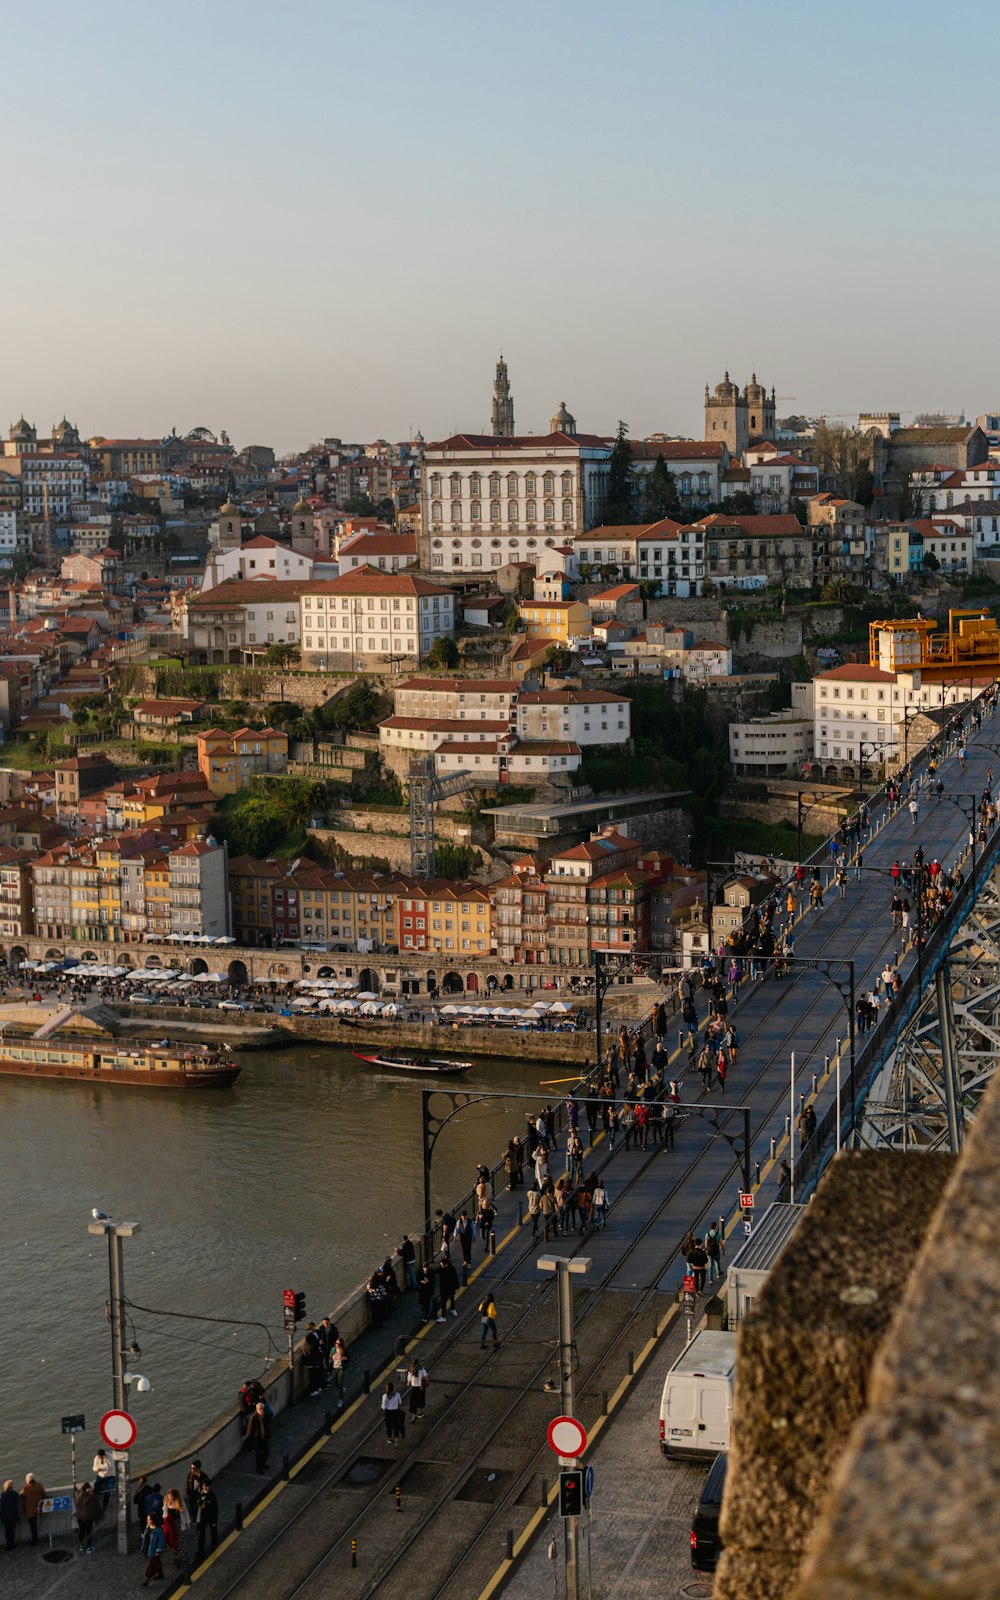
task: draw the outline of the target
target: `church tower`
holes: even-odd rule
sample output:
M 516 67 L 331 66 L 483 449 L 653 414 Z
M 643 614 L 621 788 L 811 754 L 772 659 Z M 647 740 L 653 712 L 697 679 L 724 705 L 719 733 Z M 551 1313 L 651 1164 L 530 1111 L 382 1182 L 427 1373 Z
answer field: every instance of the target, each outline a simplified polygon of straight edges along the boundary
M 242 520 L 238 506 L 233 499 L 231 490 L 230 495 L 220 509 L 218 516 L 219 538 L 219 547 L 223 550 L 238 549 L 242 542 Z
M 499 438 L 514 437 L 514 426 L 513 403 L 509 383 L 506 363 L 501 356 L 496 366 L 496 375 L 493 391 L 492 414 L 492 436 Z
M 291 539 L 292 549 L 302 555 L 307 556 L 310 560 L 314 558 L 314 521 L 312 508 L 303 496 L 293 505 L 291 517 Z
M 744 398 L 746 407 L 748 442 L 773 439 L 775 428 L 775 397 L 773 388 L 769 399 L 765 386 L 759 383 L 754 372 L 749 383 L 744 390 Z

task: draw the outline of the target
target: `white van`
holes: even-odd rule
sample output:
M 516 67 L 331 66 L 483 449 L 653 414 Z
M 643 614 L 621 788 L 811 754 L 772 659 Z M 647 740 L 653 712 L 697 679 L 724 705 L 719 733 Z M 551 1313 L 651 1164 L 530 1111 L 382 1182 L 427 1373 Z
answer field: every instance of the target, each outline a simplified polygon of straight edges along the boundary
M 663 1455 L 678 1458 L 714 1457 L 729 1446 L 736 1350 L 736 1333 L 704 1330 L 697 1334 L 671 1367 L 665 1378 L 660 1403 L 659 1434 Z

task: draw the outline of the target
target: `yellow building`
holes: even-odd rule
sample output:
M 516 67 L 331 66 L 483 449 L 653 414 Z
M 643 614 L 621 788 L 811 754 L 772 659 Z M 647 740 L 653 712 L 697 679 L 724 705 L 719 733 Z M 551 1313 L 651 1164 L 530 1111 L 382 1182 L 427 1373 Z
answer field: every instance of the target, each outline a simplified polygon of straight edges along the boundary
M 574 639 L 585 636 L 589 633 L 590 621 L 587 605 L 579 601 L 523 601 L 519 607 L 519 617 L 529 635 L 543 638 L 548 641 L 565 644 Z
M 212 729 L 198 735 L 198 765 L 206 784 L 217 798 L 237 793 L 251 776 L 259 774 L 281 774 L 287 770 L 288 739 L 284 732 L 269 727 L 262 730 L 244 728 L 231 733 L 218 729 Z
M 169 860 L 165 853 L 148 859 L 144 865 L 143 876 L 146 928 L 147 937 L 151 935 L 163 939 L 171 930 L 171 898 Z

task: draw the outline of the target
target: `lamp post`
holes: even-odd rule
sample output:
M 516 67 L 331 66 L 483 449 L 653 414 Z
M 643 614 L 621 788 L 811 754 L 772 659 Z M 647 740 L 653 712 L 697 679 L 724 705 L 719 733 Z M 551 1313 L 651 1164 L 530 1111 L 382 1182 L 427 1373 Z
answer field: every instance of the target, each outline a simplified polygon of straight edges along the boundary
M 864 770 L 865 750 L 870 751 L 873 755 L 876 750 L 884 751 L 884 745 L 871 741 L 862 741 L 859 745 L 858 774 L 859 790 L 863 801 L 865 796 L 864 785 Z
M 968 819 L 970 827 L 971 873 L 972 895 L 974 902 L 976 895 L 976 863 L 977 825 L 977 796 L 963 795 L 956 796 L 942 795 L 938 799 L 943 799 L 956 806 Z
M 796 820 L 797 836 L 797 862 L 801 864 L 802 860 L 802 842 L 804 817 L 807 812 L 822 803 L 821 797 L 815 796 L 810 797 L 807 791 L 797 791 L 796 795 L 797 803 L 797 816 Z
M 114 1409 L 126 1412 L 127 1388 L 133 1377 L 125 1369 L 125 1312 L 123 1240 L 134 1236 L 140 1229 L 140 1224 L 135 1222 L 116 1223 L 109 1217 L 95 1208 L 87 1230 L 90 1234 L 107 1236 L 109 1265 L 109 1318 L 111 1329 L 111 1344 Z M 129 1480 L 127 1452 L 120 1451 L 116 1453 L 115 1468 L 117 1495 L 117 1550 L 120 1555 L 128 1555 Z
M 574 1377 L 577 1356 L 574 1337 L 571 1275 L 585 1275 L 592 1264 L 589 1257 L 541 1256 L 537 1261 L 538 1270 L 556 1274 L 558 1299 L 559 1341 L 559 1363 L 561 1416 L 574 1417 Z M 566 1600 L 579 1600 L 578 1519 L 574 1516 L 563 1517 L 565 1580 Z M 575 1461 L 560 1457 L 561 1465 L 571 1467 L 576 1465 Z
M 808 967 L 817 971 L 838 990 L 848 1014 L 849 1062 L 851 1101 L 851 1119 L 849 1135 L 853 1135 L 855 1120 L 856 1068 L 855 1004 L 856 1000 L 856 958 L 812 958 L 786 957 L 786 964 L 792 967 Z M 847 969 L 847 983 L 835 977 L 833 969 Z

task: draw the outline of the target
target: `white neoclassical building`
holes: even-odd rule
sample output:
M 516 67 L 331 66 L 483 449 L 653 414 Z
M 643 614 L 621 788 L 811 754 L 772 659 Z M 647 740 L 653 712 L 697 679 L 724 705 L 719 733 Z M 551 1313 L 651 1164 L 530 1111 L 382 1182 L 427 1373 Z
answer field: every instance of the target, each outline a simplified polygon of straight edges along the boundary
M 566 429 L 539 436 L 492 437 L 463 434 L 426 447 L 421 465 L 422 567 L 449 573 L 495 569 L 519 561 L 537 561 L 540 552 L 560 546 L 598 521 L 604 505 L 612 441 Z

